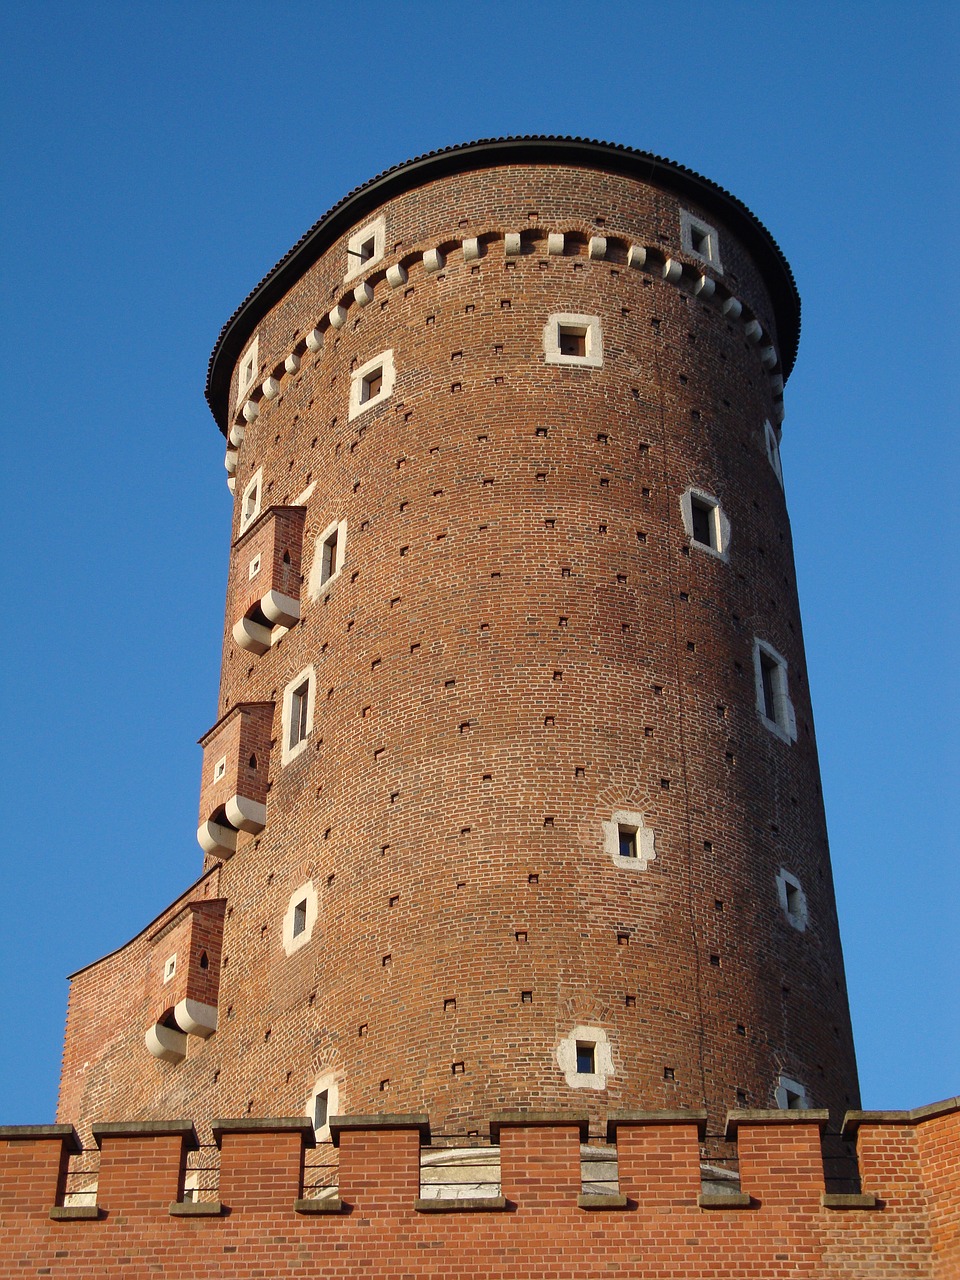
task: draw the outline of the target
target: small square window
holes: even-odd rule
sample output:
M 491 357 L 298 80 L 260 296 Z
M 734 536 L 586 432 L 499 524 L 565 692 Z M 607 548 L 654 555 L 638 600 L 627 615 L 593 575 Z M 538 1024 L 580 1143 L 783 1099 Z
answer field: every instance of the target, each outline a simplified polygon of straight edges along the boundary
M 305 932 L 307 925 L 307 900 L 303 899 L 295 904 L 293 917 L 292 934 L 294 938 L 298 937 Z
M 380 395 L 383 387 L 383 368 L 379 366 L 361 379 L 360 398 L 360 403 L 365 404 Z
M 587 353 L 587 332 L 586 327 L 560 324 L 558 328 L 558 349 L 561 355 L 571 356 L 579 358 L 585 357 Z
M 174 977 L 176 972 L 177 959 L 176 952 L 166 960 L 164 967 L 164 974 L 163 979 L 164 983 L 168 982 Z
M 781 867 L 776 878 L 778 898 L 787 920 L 792 927 L 802 933 L 806 930 L 808 922 L 808 907 L 806 895 L 798 879 L 788 871 Z
M 248 580 L 251 580 L 260 573 L 261 565 L 261 556 L 259 553 L 250 561 L 248 573 Z
M 545 363 L 596 368 L 603 365 L 602 337 L 599 317 L 572 313 L 554 313 L 549 317 L 543 332 L 543 339 Z
M 374 357 L 352 372 L 349 396 L 349 411 L 348 416 L 351 420 L 375 405 L 380 403 L 392 394 L 395 380 L 395 370 L 392 350 L 387 350 Z
M 730 536 L 730 525 L 716 498 L 703 490 L 689 487 L 683 494 L 680 501 L 684 529 L 692 544 L 726 560 Z
M 637 858 L 638 854 L 637 845 L 637 833 L 635 829 L 620 826 L 618 831 L 619 845 L 619 856 L 627 858 Z
M 219 782 L 225 776 L 226 770 L 226 755 L 217 761 L 214 767 L 213 778 L 214 782 Z
M 576 1047 L 576 1068 L 577 1074 L 596 1074 L 596 1043 L 578 1041 Z
M 808 1110 L 811 1105 L 805 1086 L 797 1081 L 781 1076 L 778 1081 L 775 1093 L 776 1102 L 779 1109 L 788 1110 Z
M 361 228 L 347 240 L 347 266 L 345 279 L 349 280 L 381 260 L 385 251 L 385 221 L 381 217 Z
M 719 236 L 716 228 L 686 210 L 681 210 L 681 244 L 684 251 L 710 265 L 719 274 L 723 274 L 719 250 Z

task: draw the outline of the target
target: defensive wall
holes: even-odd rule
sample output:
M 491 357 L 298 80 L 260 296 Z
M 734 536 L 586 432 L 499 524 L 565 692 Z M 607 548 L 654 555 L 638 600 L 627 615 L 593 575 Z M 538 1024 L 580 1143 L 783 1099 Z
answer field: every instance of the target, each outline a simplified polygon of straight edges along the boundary
M 911 1112 L 850 1112 L 844 1126 L 855 1135 L 863 1192 L 836 1196 L 825 1191 L 820 1136 L 823 1113 L 730 1112 L 727 1124 L 738 1154 L 739 1190 L 703 1191 L 700 1151 L 703 1115 L 676 1112 L 622 1113 L 608 1119 L 608 1140 L 615 1145 L 618 1189 L 601 1195 L 583 1191 L 581 1153 L 587 1115 L 501 1114 L 490 1121 L 501 1175 L 494 1194 L 463 1200 L 426 1198 L 421 1189 L 421 1152 L 431 1136 L 426 1116 L 336 1117 L 330 1122 L 338 1157 L 337 1189 L 323 1198 L 304 1196 L 305 1156 L 313 1145 L 313 1129 L 305 1118 L 216 1120 L 213 1128 L 220 1151 L 219 1183 L 199 1199 L 184 1199 L 185 1169 L 197 1136 L 190 1121 L 103 1124 L 95 1130 L 100 1153 L 96 1203 L 62 1204 L 77 1137 L 69 1125 L 0 1129 L 0 1277 L 178 1276 L 186 1270 L 209 1277 L 481 1277 L 485 1279 L 616 1274 L 623 1277 L 809 1277 L 819 1280 L 955 1280 L 960 1271 L 960 1202 L 956 1153 L 960 1135 L 960 1098 Z

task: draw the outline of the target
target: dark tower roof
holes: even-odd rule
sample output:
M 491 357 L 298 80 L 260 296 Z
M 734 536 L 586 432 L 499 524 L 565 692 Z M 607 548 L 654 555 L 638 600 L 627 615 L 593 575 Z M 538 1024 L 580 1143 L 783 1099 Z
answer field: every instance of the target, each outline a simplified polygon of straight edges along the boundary
M 800 300 L 793 274 L 779 246 L 765 226 L 741 201 L 716 183 L 669 159 L 623 146 L 579 138 L 548 136 L 524 136 L 475 141 L 434 151 L 392 167 L 348 194 L 321 217 L 256 286 L 222 328 L 209 361 L 205 395 L 220 430 L 226 432 L 228 392 L 231 372 L 254 328 L 266 313 L 317 260 L 329 245 L 366 214 L 396 195 L 449 174 L 507 165 L 563 164 L 620 173 L 669 190 L 716 214 L 739 238 L 752 255 L 765 280 L 774 308 L 785 378 L 790 374 L 796 357 L 800 328 Z

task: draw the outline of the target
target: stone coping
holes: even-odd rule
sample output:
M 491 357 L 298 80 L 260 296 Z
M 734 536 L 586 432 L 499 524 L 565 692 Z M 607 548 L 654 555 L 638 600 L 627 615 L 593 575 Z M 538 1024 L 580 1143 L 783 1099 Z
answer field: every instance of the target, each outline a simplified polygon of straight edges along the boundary
M 341 1115 L 330 1118 L 329 1127 L 333 1146 L 339 1147 L 341 1133 L 346 1130 L 398 1130 L 415 1129 L 419 1131 L 421 1145 L 427 1145 L 430 1141 L 430 1130 L 429 1117 L 422 1113 L 366 1115 Z
M 910 1110 L 894 1110 L 872 1111 L 854 1110 L 846 1112 L 841 1131 L 842 1136 L 847 1137 L 855 1134 L 861 1125 L 892 1125 L 896 1124 L 907 1125 L 919 1123 L 953 1113 L 960 1110 L 960 1097 L 952 1097 L 939 1102 L 929 1104 Z
M 310 1119 L 302 1116 L 273 1118 L 253 1117 L 229 1118 L 216 1118 L 211 1123 L 211 1128 L 216 1145 L 220 1148 L 222 1136 L 226 1134 L 249 1134 L 253 1133 L 270 1134 L 300 1133 L 304 1145 L 313 1148 L 316 1144 L 314 1127 Z
M 609 1112 L 607 1120 L 607 1143 L 616 1143 L 618 1127 L 658 1126 L 683 1124 L 688 1125 L 696 1125 L 699 1139 L 703 1140 L 706 1134 L 707 1114 L 705 1110 L 690 1110 L 679 1109 L 656 1111 L 622 1110 Z
M 170 1216 L 183 1217 L 213 1217 L 222 1215 L 223 1209 L 222 1203 L 218 1199 L 214 1201 L 177 1201 L 170 1203 L 168 1211 Z
M 199 1140 L 193 1122 L 186 1119 L 156 1121 L 143 1120 L 95 1123 L 92 1127 L 92 1134 L 97 1147 L 101 1147 L 103 1138 L 146 1138 L 180 1136 L 184 1139 L 188 1149 L 193 1150 L 199 1148 Z
M 65 1141 L 69 1152 L 78 1153 L 83 1149 L 78 1135 L 72 1124 L 44 1124 L 42 1125 L 24 1125 L 0 1126 L 0 1141 L 35 1141 L 59 1139 Z
M 728 1112 L 724 1136 L 729 1140 L 736 1138 L 739 1126 L 775 1126 L 797 1124 L 816 1124 L 822 1133 L 829 1121 L 829 1112 L 825 1110 L 810 1109 L 806 1110 L 770 1109 L 772 1110 L 732 1110 Z
M 737 1210 L 750 1209 L 754 1202 L 749 1194 L 740 1192 L 718 1193 L 701 1192 L 698 1197 L 698 1206 L 703 1209 L 718 1210 Z
M 578 1195 L 577 1202 L 579 1208 L 592 1211 L 603 1210 L 623 1210 L 632 1207 L 626 1196 L 618 1193 L 583 1193 Z
M 554 1112 L 512 1111 L 495 1113 L 490 1120 L 490 1139 L 492 1144 L 498 1144 L 500 1140 L 500 1132 L 502 1128 L 545 1127 L 578 1127 L 580 1142 L 587 1143 L 589 1136 L 589 1118 L 585 1112 Z
M 489 1212 L 502 1212 L 513 1208 L 512 1204 L 503 1196 L 496 1197 L 478 1197 L 458 1199 L 450 1198 L 446 1199 L 436 1198 L 425 1199 L 421 1198 L 416 1199 L 414 1206 L 417 1213 Z
M 877 1196 L 872 1193 L 830 1193 L 823 1191 L 821 1195 L 821 1205 L 826 1208 L 843 1210 L 854 1209 L 874 1209 L 880 1206 Z

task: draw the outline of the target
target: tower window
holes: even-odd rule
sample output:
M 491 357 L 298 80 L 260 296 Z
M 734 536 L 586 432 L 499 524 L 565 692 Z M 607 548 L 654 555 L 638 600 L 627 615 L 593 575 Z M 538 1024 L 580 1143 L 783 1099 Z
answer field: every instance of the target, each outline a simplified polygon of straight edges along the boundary
M 259 372 L 258 340 L 256 335 L 241 359 L 238 369 L 237 402 L 239 402 L 246 394 L 255 382 Z
M 586 344 L 587 329 L 583 326 L 561 325 L 558 328 L 558 348 L 561 355 L 570 356 L 581 358 L 587 355 Z
M 392 349 L 381 353 L 352 372 L 349 399 L 349 419 L 352 419 L 369 408 L 381 402 L 391 395 L 395 380 L 395 372 Z
M 305 932 L 307 925 L 307 900 L 303 899 L 295 904 L 294 909 L 292 932 L 293 937 L 296 938 Z
M 578 1041 L 576 1045 L 576 1070 L 578 1074 L 585 1074 L 592 1075 L 596 1074 L 596 1043 Z
M 321 582 L 326 583 L 336 571 L 337 564 L 338 530 L 334 530 L 324 541 L 322 547 Z
M 226 773 L 226 755 L 217 761 L 214 767 L 213 778 L 214 782 L 218 782 L 223 779 Z
M 686 210 L 681 210 L 681 245 L 685 252 L 710 265 L 719 274 L 723 274 L 719 250 L 719 238 L 717 229 L 700 218 Z
M 282 941 L 285 953 L 290 956 L 310 941 L 317 920 L 318 908 L 316 889 L 312 881 L 307 881 L 296 888 L 290 896 L 282 924 Z
M 381 217 L 361 228 L 347 240 L 347 262 L 345 279 L 348 280 L 360 274 L 383 257 L 385 249 L 385 220 Z
M 262 469 L 258 469 L 245 488 L 241 498 L 239 533 L 244 533 L 259 515 L 261 507 Z
M 806 896 L 798 878 L 781 867 L 776 876 L 778 899 L 781 907 L 790 925 L 801 932 L 805 931 L 808 923 L 808 908 Z
M 260 573 L 262 556 L 258 554 L 250 560 L 248 574 L 248 579 L 252 580 L 256 576 Z
M 168 982 L 176 975 L 177 959 L 176 952 L 165 961 L 163 979 L 164 983 Z
M 618 810 L 613 813 L 608 820 L 601 822 L 604 851 L 619 869 L 641 872 L 656 858 L 655 832 L 645 825 L 643 814 L 634 811 Z
M 780 1075 L 775 1092 L 775 1097 L 778 1109 L 787 1110 L 808 1110 L 811 1105 L 805 1086 L 799 1082 Z
M 635 858 L 638 856 L 637 845 L 637 831 L 633 829 L 619 825 L 618 828 L 619 856 L 626 858 Z
M 764 439 L 767 458 L 782 488 L 783 482 L 778 432 L 767 419 L 764 423 Z
M 796 740 L 796 723 L 794 709 L 789 697 L 786 660 L 765 641 L 754 639 L 754 660 L 757 706 L 761 719 L 771 731 L 785 741 L 791 742 Z
M 327 1125 L 328 1117 L 329 1090 L 325 1089 L 316 1094 L 314 1102 L 314 1110 L 313 1121 L 315 1130 L 320 1130 Z
M 682 517 L 685 531 L 692 544 L 725 560 L 730 540 L 730 525 L 716 497 L 700 489 L 690 488 L 685 491 L 680 500 Z
M 603 362 L 602 339 L 599 317 L 572 313 L 554 313 L 549 317 L 543 332 L 545 364 L 574 365 L 584 367 L 600 367 Z
M 602 1027 L 588 1026 L 576 1026 L 557 1044 L 556 1059 L 568 1087 L 601 1090 L 607 1088 L 607 1079 L 614 1074 L 612 1051 L 606 1032 Z
M 361 380 L 360 402 L 364 404 L 380 395 L 383 384 L 383 369 L 380 367 L 373 370 Z
M 309 686 L 306 682 L 293 691 L 291 698 L 291 710 L 288 747 L 292 748 L 296 746 L 306 738 L 308 731 L 308 708 Z
M 285 688 L 282 706 L 282 764 L 287 764 L 302 751 L 312 730 L 314 713 L 315 687 L 313 668 L 309 666 Z

